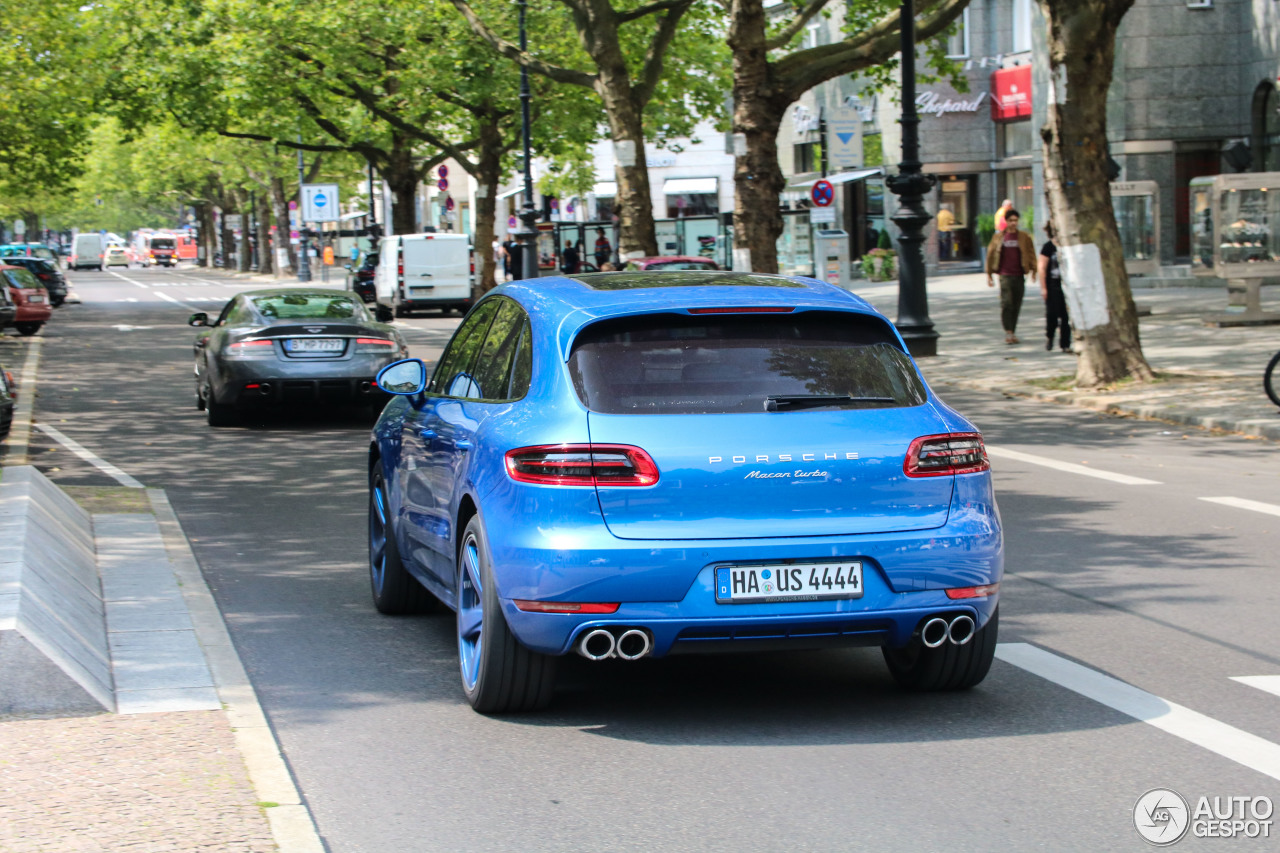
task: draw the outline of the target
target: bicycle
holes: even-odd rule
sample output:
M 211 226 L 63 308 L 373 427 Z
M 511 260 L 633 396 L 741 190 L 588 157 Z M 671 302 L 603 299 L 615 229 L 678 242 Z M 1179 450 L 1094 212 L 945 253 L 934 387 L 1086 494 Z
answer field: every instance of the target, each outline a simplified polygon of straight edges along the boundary
M 1268 396 L 1275 405 L 1280 406 L 1280 352 L 1277 352 L 1271 359 L 1265 370 L 1264 377 L 1264 387 Z

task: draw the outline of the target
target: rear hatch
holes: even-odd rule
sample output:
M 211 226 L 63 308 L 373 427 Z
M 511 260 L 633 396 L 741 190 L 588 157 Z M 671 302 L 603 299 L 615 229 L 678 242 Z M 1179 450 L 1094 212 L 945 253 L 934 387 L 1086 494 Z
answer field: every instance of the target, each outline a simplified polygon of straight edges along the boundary
M 595 323 L 577 337 L 568 365 L 577 391 L 587 408 L 591 443 L 639 447 L 651 457 L 661 475 L 653 487 L 596 486 L 605 521 L 613 534 L 624 539 L 708 539 L 838 535 L 931 529 L 946 524 L 953 485 L 953 476 L 907 478 L 902 467 L 913 438 L 947 432 L 911 362 L 882 318 L 851 312 L 799 311 L 773 314 L 656 314 Z
M 427 235 L 423 238 L 407 239 L 402 240 L 403 279 L 408 297 L 422 299 L 464 297 L 470 293 L 468 250 L 465 237 L 443 238 Z

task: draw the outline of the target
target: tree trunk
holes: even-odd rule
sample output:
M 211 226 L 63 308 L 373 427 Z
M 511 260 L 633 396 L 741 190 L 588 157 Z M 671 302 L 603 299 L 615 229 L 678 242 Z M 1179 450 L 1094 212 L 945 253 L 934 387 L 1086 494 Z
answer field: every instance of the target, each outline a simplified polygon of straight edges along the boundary
M 1133 0 L 1040 0 L 1048 22 L 1051 85 L 1047 121 L 1041 132 L 1044 143 L 1046 196 L 1059 250 L 1063 282 L 1079 353 L 1076 383 L 1084 388 L 1105 385 L 1130 375 L 1143 382 L 1155 377 L 1142 352 L 1137 319 L 1112 206 L 1107 172 L 1106 97 L 1112 77 L 1116 30 Z
M 475 176 L 479 183 L 476 212 L 474 249 L 481 261 L 481 273 L 477 296 L 487 292 L 497 285 L 496 274 L 497 265 L 492 248 L 494 238 L 497 201 L 497 192 L 501 177 L 501 159 L 504 147 L 504 141 L 501 127 L 496 120 L 480 127 L 480 148 L 477 160 Z
M 259 266 L 258 270 L 259 274 L 274 275 L 275 270 L 274 257 L 274 250 L 272 246 L 270 226 L 271 225 L 270 206 L 264 197 L 257 214 L 257 235 Z
M 248 203 L 247 192 L 240 190 L 235 191 L 236 206 L 240 210 L 241 221 L 240 236 L 237 243 L 237 272 L 246 273 L 251 272 L 252 250 L 250 242 L 251 224 L 250 208 Z
M 747 151 L 735 157 L 734 254 L 750 271 L 773 274 L 778 272 L 777 241 L 784 228 L 779 206 L 779 198 L 785 184 L 777 153 L 777 137 L 786 105 L 774 105 L 766 45 L 766 17 L 761 0 L 734 0 L 728 43 L 732 52 L 733 90 L 733 133 L 745 135 Z
M 417 232 L 416 213 L 416 204 L 418 185 L 421 179 L 420 171 L 414 160 L 411 141 L 405 136 L 396 133 L 387 159 L 380 171 L 392 194 L 392 210 L 389 234 L 411 234 Z
M 215 241 L 211 205 L 206 202 L 197 202 L 193 204 L 198 225 L 197 266 L 202 267 L 211 267 Z
M 621 161 L 616 164 L 617 204 L 620 222 L 619 255 L 623 263 L 632 258 L 659 255 L 648 171 L 641 109 L 633 101 L 629 84 L 624 91 L 608 91 L 607 84 L 602 82 L 603 96 L 616 154 L 620 144 L 625 150 L 629 144 L 634 160 L 630 166 L 624 166 Z
M 280 272 L 291 275 L 297 271 L 297 262 L 296 251 L 290 239 L 290 224 L 288 208 L 288 201 L 285 191 L 283 178 L 275 177 L 270 180 L 270 189 L 272 204 L 272 210 L 276 227 L 277 240 L 285 247 L 287 254 L 288 268 Z

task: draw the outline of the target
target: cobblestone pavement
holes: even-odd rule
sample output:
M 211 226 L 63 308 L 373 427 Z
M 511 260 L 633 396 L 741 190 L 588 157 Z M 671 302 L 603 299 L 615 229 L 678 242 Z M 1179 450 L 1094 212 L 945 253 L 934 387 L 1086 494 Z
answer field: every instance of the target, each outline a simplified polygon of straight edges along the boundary
M 1045 350 L 1043 306 L 1036 287 L 1029 283 L 1017 332 L 1023 343 L 1006 346 L 1000 323 L 998 289 L 987 288 L 982 274 L 932 278 L 928 283 L 930 313 L 940 337 L 938 357 L 919 360 L 924 375 L 944 398 L 948 385 L 996 391 L 1129 415 L 1280 440 L 1280 412 L 1266 397 L 1261 378 L 1267 362 L 1280 347 L 1280 326 L 1221 328 L 1204 325 L 1203 317 L 1226 310 L 1226 289 L 1200 287 L 1134 289 L 1135 303 L 1152 312 L 1139 320 L 1145 357 L 1160 376 L 1155 384 L 1122 383 L 1104 390 L 1074 389 L 1075 355 Z M 852 289 L 892 319 L 897 313 L 897 283 L 872 284 L 857 281 Z M 1264 307 L 1278 307 L 1280 288 L 1264 289 Z
M 258 805 L 225 715 L 221 710 L 176 713 L 48 718 L 0 718 L 0 851 L 6 853 L 186 853 L 196 850 L 223 853 L 254 853 L 277 850 L 264 812 Z

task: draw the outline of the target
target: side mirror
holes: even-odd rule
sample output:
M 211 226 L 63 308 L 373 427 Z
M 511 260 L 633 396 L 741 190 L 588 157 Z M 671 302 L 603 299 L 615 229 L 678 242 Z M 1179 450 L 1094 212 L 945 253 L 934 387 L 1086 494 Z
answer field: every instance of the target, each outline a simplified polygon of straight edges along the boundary
M 425 389 L 427 375 L 425 363 L 418 359 L 407 359 L 390 363 L 378 373 L 375 380 L 376 386 L 385 392 L 395 395 L 417 395 Z
M 202 312 L 201 312 L 190 315 L 188 322 L 189 325 L 195 327 L 203 327 L 209 325 L 207 313 Z

